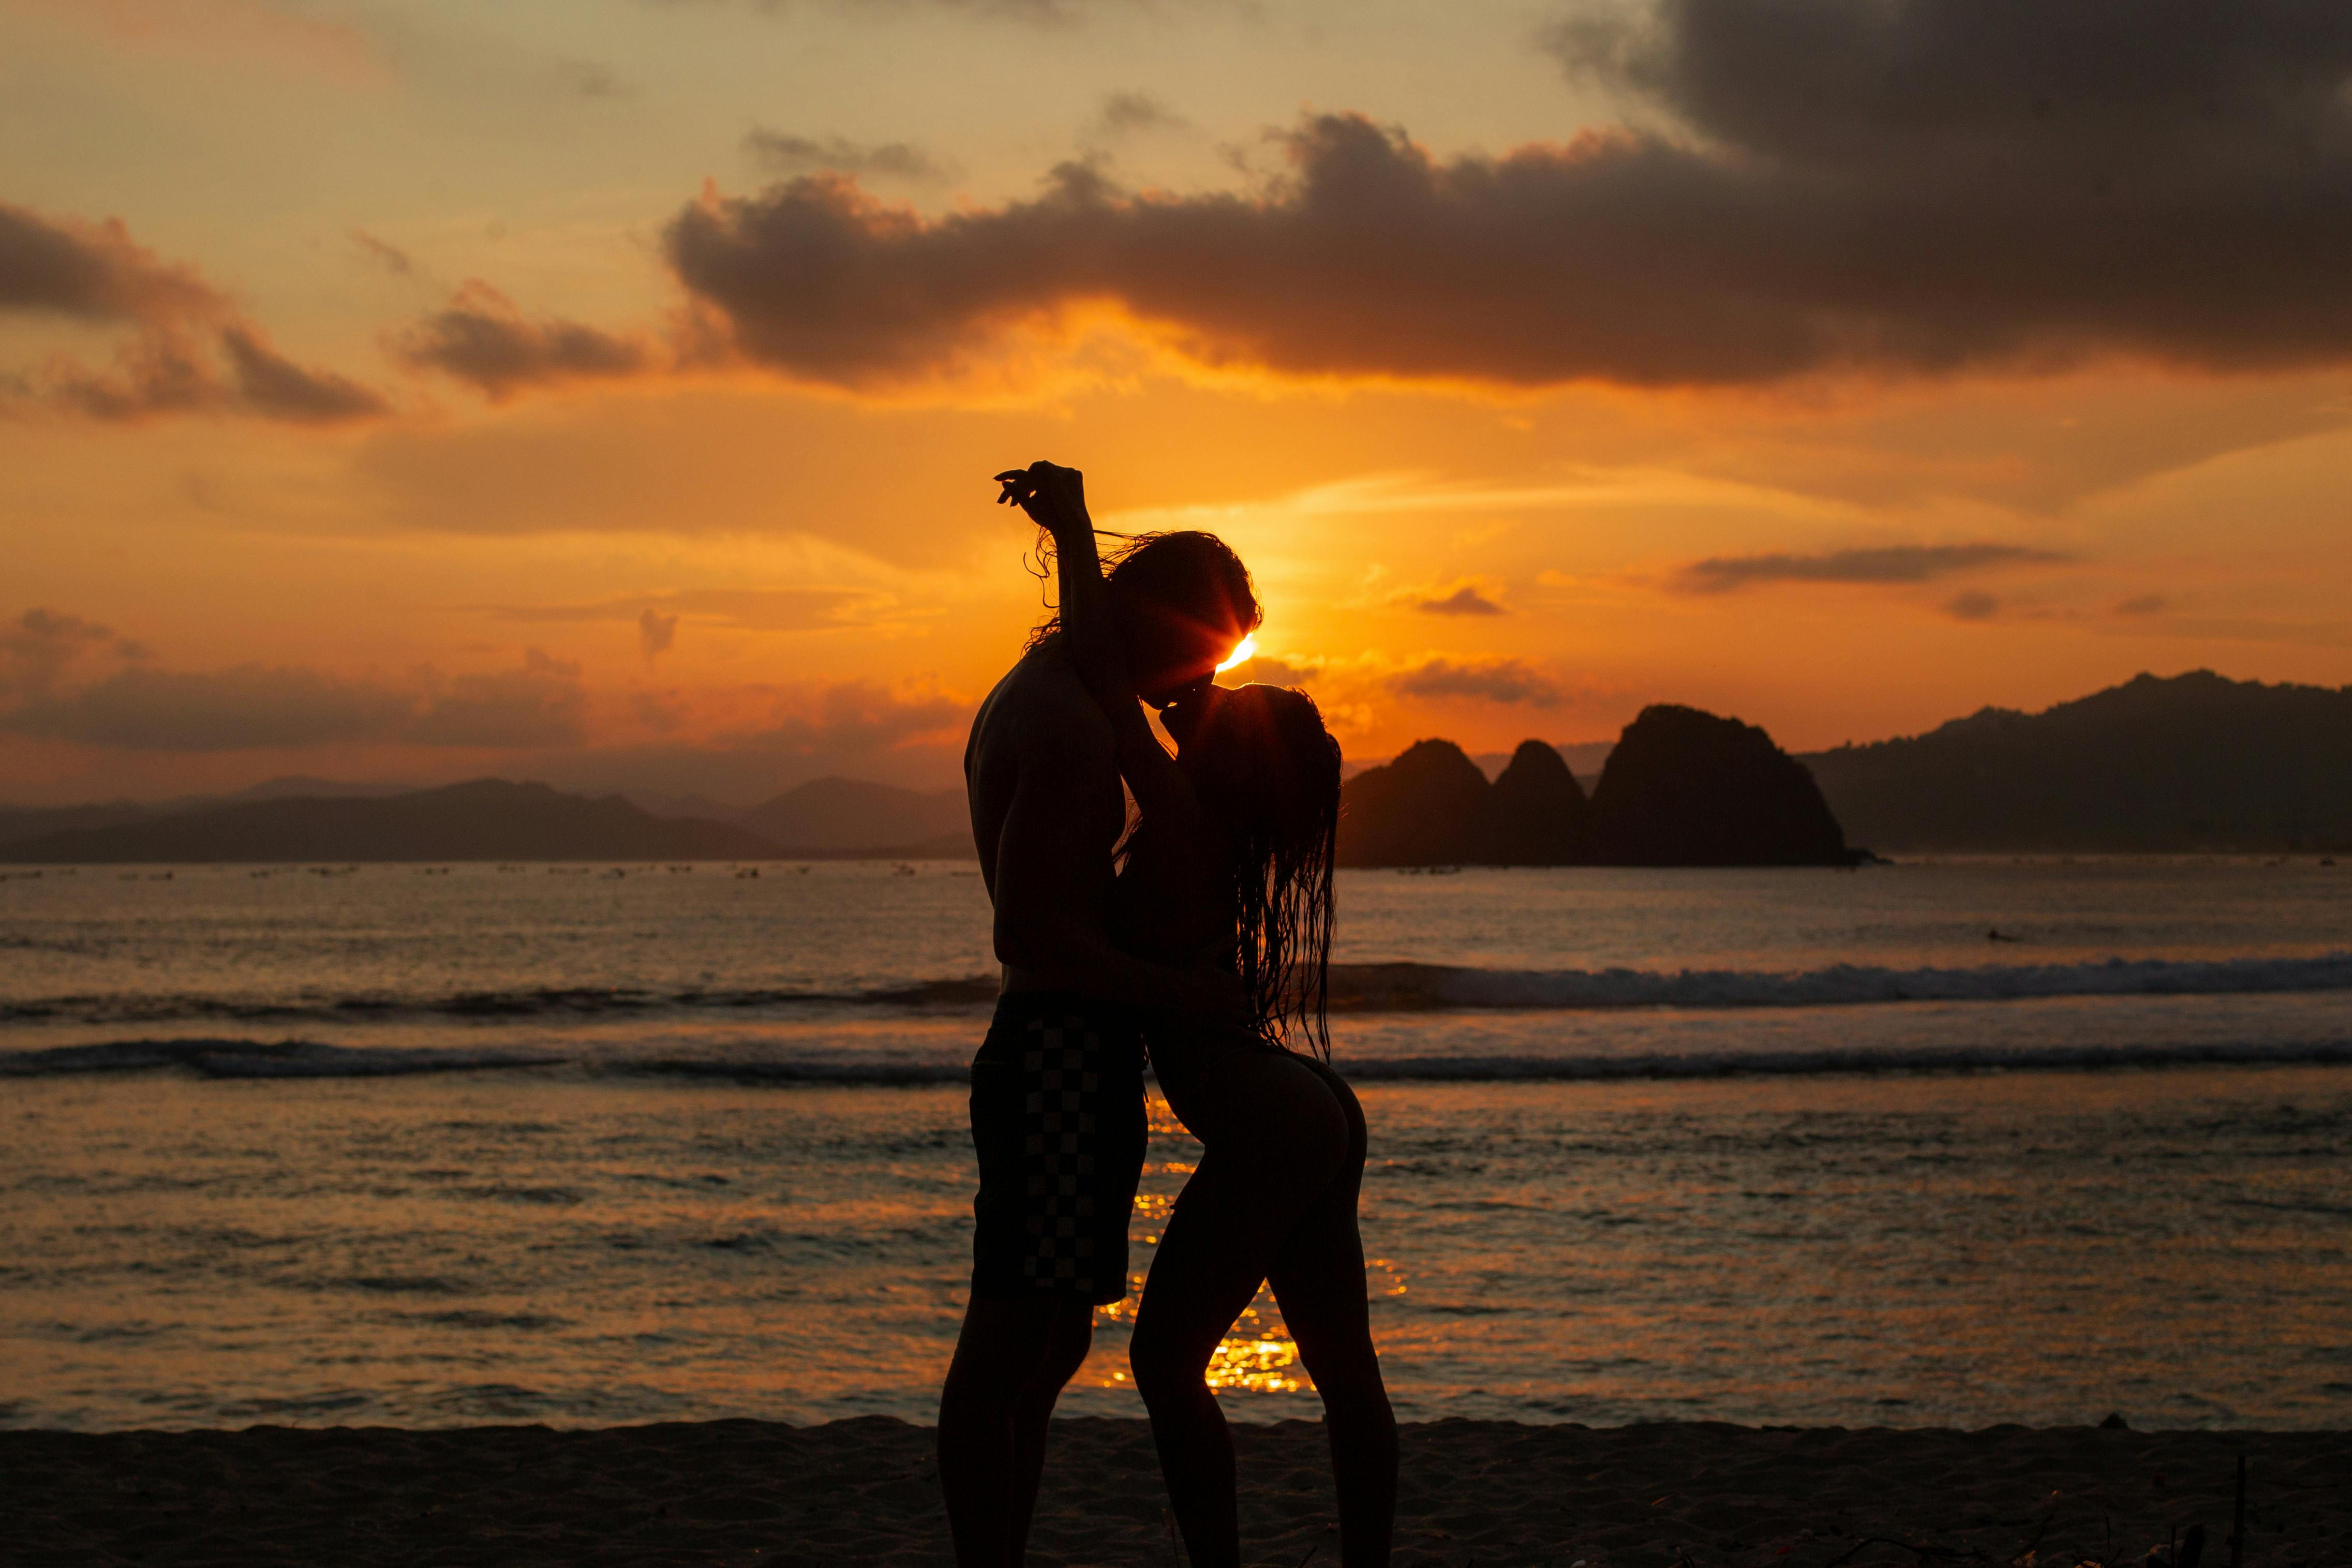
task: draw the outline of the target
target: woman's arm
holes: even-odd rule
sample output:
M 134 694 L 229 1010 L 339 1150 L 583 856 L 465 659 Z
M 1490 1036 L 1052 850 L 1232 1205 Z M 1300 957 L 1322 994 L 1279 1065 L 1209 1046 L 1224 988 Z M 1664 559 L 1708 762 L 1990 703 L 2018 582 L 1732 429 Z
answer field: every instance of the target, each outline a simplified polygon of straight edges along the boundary
M 1191 783 L 1159 740 L 1141 707 L 1121 649 L 1078 471 L 1040 462 L 1028 469 L 997 476 L 1007 486 L 1004 499 L 1016 502 L 1051 535 L 1055 544 L 1060 588 L 1060 615 L 1073 665 L 1088 692 L 1111 719 L 1119 769 L 1143 813 L 1167 821 L 1172 813 L 1185 825 L 1198 821 L 1199 806 Z

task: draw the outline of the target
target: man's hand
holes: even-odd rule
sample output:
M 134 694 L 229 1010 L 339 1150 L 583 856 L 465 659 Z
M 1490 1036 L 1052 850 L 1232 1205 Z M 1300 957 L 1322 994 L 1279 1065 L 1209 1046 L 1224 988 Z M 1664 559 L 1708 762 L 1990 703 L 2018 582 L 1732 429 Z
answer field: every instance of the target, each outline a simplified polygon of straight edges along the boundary
M 1017 505 L 1058 541 L 1081 529 L 1093 529 L 1084 499 L 1082 472 L 1041 460 L 1024 469 L 1004 471 L 994 476 L 1003 487 L 998 503 Z

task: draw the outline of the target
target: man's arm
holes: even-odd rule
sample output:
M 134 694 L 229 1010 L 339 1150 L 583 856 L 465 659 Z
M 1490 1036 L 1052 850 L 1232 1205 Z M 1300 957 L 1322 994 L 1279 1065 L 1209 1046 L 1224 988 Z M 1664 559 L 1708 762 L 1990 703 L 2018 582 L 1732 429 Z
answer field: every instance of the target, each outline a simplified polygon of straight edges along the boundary
M 1111 943 L 1107 928 L 1108 846 L 1081 828 L 1088 817 L 1103 811 L 1101 790 L 1116 776 L 1114 741 L 1097 709 L 1080 698 L 1077 713 L 1025 715 L 1019 737 L 1019 774 L 996 850 L 993 940 L 999 961 L 1057 987 L 1130 1005 L 1168 1009 L 1227 1023 L 1246 1019 L 1246 1002 L 1236 977 L 1217 971 L 1180 969 L 1134 957 Z

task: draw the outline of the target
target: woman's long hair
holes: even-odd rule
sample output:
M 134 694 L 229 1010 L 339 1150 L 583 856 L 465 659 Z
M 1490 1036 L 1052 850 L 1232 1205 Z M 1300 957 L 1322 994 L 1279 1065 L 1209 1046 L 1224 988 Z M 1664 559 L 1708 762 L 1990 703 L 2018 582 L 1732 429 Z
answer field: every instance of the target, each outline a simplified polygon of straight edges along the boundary
M 1310 697 L 1297 690 L 1254 685 L 1229 690 L 1181 747 L 1179 758 L 1204 809 L 1227 833 L 1232 855 L 1228 874 L 1237 925 L 1236 967 L 1252 1005 L 1256 1031 L 1272 1042 L 1329 1058 L 1328 970 L 1335 915 L 1334 865 L 1340 786 L 1340 752 Z

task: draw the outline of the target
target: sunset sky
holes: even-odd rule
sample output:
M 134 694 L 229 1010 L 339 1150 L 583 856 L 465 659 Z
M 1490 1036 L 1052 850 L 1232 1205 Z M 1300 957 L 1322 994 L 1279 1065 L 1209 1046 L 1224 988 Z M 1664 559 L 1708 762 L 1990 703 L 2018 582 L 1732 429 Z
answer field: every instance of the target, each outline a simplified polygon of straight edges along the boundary
M 1680 700 L 1760 723 L 1793 750 L 1916 731 L 1987 704 L 2037 708 L 2147 671 L 2352 683 L 2346 513 L 2352 427 L 2352 8 L 2275 0 L 0 0 L 0 800 L 28 803 L 231 789 L 280 774 L 433 782 L 487 774 L 748 802 L 824 772 L 940 786 L 954 779 L 970 709 L 1014 655 L 1041 597 L 988 475 L 1042 455 L 1081 466 L 1105 528 L 1208 527 L 1243 551 L 1268 608 L 1255 677 L 1306 685 L 1359 758 L 1440 734 L 1478 749 L 1608 738 L 1646 702 Z

